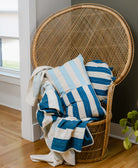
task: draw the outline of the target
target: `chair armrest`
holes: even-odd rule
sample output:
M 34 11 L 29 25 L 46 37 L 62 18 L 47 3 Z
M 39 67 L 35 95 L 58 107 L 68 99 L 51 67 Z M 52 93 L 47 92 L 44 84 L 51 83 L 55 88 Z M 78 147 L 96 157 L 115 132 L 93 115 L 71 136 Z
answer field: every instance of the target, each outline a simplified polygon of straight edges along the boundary
M 106 119 L 107 121 L 111 120 L 112 116 L 112 103 L 113 99 L 114 91 L 116 84 L 113 82 L 109 87 L 108 91 L 107 102 L 106 115 Z
M 110 130 L 110 126 L 112 115 L 112 105 L 114 90 L 116 85 L 114 84 L 116 83 L 112 83 L 109 87 L 108 91 L 107 102 L 106 117 L 105 132 L 105 136 L 103 145 L 102 158 L 103 158 L 106 152 L 107 147 L 108 143 L 109 136 Z

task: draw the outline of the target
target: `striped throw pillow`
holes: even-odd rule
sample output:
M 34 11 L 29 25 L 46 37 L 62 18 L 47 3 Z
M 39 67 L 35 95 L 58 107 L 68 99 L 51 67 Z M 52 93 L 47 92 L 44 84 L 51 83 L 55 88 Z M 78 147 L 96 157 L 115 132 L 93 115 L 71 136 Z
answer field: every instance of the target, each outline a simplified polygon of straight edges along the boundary
M 97 96 L 100 101 L 104 101 L 106 104 L 107 100 L 108 89 L 110 85 L 115 79 L 115 77 L 113 77 L 112 70 L 113 68 L 108 66 L 107 63 L 103 62 L 100 60 L 94 60 L 92 61 L 87 63 L 85 66 L 87 72 L 91 83 L 95 91 Z
M 101 107 L 101 105 L 97 97 L 96 96 L 94 89 L 92 87 L 88 76 L 83 62 L 84 60 L 80 53 L 80 55 L 79 56 L 72 60 L 67 62 L 63 65 L 49 70 L 47 71 L 47 75 L 49 79 L 52 83 L 60 95 L 64 105 L 65 105 L 66 111 L 66 116 L 71 116 L 75 117 L 79 119 L 91 117 L 102 117 L 105 115 L 105 111 L 103 107 Z

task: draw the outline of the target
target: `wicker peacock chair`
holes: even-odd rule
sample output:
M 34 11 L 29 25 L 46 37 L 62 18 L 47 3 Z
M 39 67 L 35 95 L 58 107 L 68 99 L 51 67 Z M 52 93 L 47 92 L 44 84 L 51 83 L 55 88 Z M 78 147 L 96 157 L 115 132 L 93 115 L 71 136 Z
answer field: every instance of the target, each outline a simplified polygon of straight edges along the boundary
M 133 59 L 134 52 L 134 48 L 133 39 L 130 29 L 128 25 L 124 19 L 119 13 L 112 9 L 108 7 L 102 5 L 96 4 L 80 4 L 65 9 L 56 13 L 49 17 L 41 24 L 36 33 L 32 42 L 31 54 L 32 62 L 33 67 L 36 68 L 38 66 L 46 65 L 54 67 L 61 65 L 79 55 L 79 52 L 84 57 L 85 63 L 95 59 L 99 59 L 106 63 L 113 68 L 113 73 L 116 78 L 116 80 L 110 85 L 108 93 L 108 100 L 106 110 L 106 118 L 100 121 L 87 124 L 94 138 L 94 145 L 90 147 L 83 148 L 83 151 L 80 153 L 76 153 L 76 158 L 78 162 L 88 162 L 100 160 L 104 158 L 107 148 L 109 136 L 110 128 L 110 124 L 112 116 L 112 103 L 114 90 L 115 86 L 121 82 L 127 75 L 131 67 Z

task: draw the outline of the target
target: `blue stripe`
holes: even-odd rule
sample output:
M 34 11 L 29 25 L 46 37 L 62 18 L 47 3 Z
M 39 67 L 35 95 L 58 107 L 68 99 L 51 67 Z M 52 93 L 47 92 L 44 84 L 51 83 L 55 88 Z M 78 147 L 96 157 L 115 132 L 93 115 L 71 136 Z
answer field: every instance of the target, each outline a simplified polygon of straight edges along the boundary
M 38 122 L 41 127 L 42 127 L 42 123 L 44 118 L 44 112 L 38 110 L 37 114 L 36 118 L 37 117 Z
M 56 87 L 61 94 L 61 95 L 65 93 L 65 92 L 58 79 L 56 75 L 53 70 L 54 69 L 51 69 L 47 71 L 47 72 L 52 79 L 53 82 Z
M 72 90 L 76 88 L 76 87 L 73 81 L 66 70 L 64 66 L 64 65 L 60 67 L 59 66 L 60 71 L 64 78 L 70 90 Z
M 72 120 L 61 119 L 63 120 L 59 123 L 58 127 L 64 129 L 72 129 L 73 130 L 77 127 L 84 128 L 88 122 L 87 120 L 87 123 L 83 122 L 83 124 L 81 120 L 76 120 L 70 121 Z
M 73 107 L 73 116 L 79 119 L 80 119 L 78 108 L 77 104 L 74 98 L 72 93 L 70 92 L 66 94 L 68 95 L 67 96 L 70 103 Z
M 59 114 L 59 116 L 63 116 L 64 112 L 64 110 L 61 102 L 58 94 L 57 93 L 56 91 L 55 93 L 57 97 L 59 107 L 60 111 L 57 111 L 57 109 L 55 109 L 52 107 L 53 108 L 49 107 L 49 102 L 47 94 L 44 94 L 44 95 L 40 103 L 39 104 L 40 110 L 42 110 L 46 112 L 47 113 L 53 113 L 58 116 Z
M 106 89 L 107 90 L 103 90 L 95 89 L 96 95 L 101 96 L 107 96 L 108 90 Z
M 45 109 L 43 110 L 47 113 L 50 113 L 55 115 L 58 116 L 62 116 L 63 114 L 58 112 L 57 110 L 52 108 L 47 108 L 49 109 Z
M 64 111 L 62 102 L 57 92 L 55 90 L 56 97 L 58 102 L 59 110 L 60 108 L 60 113 L 64 115 Z
M 95 93 L 95 92 L 91 86 L 92 85 L 88 85 L 88 87 L 92 94 L 94 98 L 97 109 L 98 113 L 99 113 L 99 117 L 101 117 L 105 115 L 104 112 L 103 108 L 102 108 L 100 103 Z
M 86 93 L 85 92 L 83 88 L 84 87 L 80 87 L 78 88 L 77 89 L 77 90 L 81 98 L 84 105 L 85 111 L 87 117 L 92 117 L 92 113 L 90 105 L 89 100 Z
M 112 79 L 111 77 L 112 81 L 115 81 L 116 77 L 112 77 Z
M 100 63 L 104 63 L 100 60 L 93 60 L 90 62 Z
M 64 97 L 60 97 L 61 102 L 63 106 L 66 106 L 65 102 L 63 98 Z
M 82 86 L 83 85 L 86 85 L 87 83 L 81 73 L 75 62 L 73 60 L 69 62 L 70 65 L 72 69 L 76 75 L 76 76 L 80 82 Z
M 98 121 L 103 119 L 103 116 L 99 117 L 92 117 L 90 121 Z
M 57 120 L 57 116 L 56 115 L 52 115 L 52 118 L 53 122 Z
M 71 121 L 71 120 L 62 119 L 59 124 L 58 127 L 62 129 L 73 129 L 73 130 L 77 127 L 81 128 L 85 128 L 88 122 L 89 123 L 91 121 L 98 121 L 101 119 L 98 117 L 92 117 L 94 118 L 90 118 L 88 121 L 76 120 Z
M 83 143 L 83 139 L 80 139 L 72 137 L 70 138 L 72 139 L 66 140 L 55 138 L 53 138 L 53 143 L 52 141 L 51 149 L 59 151 L 64 152 L 71 148 L 73 148 L 79 151 L 83 150 L 82 149 Z
M 86 66 L 86 71 L 98 72 L 110 74 L 111 76 L 111 72 L 108 68 L 104 67 L 96 67 L 90 66 Z
M 61 97 L 61 101 L 65 110 L 65 112 L 64 117 L 68 117 L 68 106 L 66 106 L 66 104 L 63 98 L 64 97 Z
M 93 83 L 103 84 L 106 85 L 110 85 L 111 81 L 112 80 L 101 78 L 93 77 L 89 77 L 90 81 Z
M 47 94 L 44 94 L 44 95 L 40 103 L 39 102 L 39 106 L 41 110 L 45 110 L 49 108 L 49 106 Z
M 85 133 L 84 137 L 83 146 L 88 146 L 86 145 L 92 144 L 93 141 L 92 140 L 90 137 L 87 127 Z

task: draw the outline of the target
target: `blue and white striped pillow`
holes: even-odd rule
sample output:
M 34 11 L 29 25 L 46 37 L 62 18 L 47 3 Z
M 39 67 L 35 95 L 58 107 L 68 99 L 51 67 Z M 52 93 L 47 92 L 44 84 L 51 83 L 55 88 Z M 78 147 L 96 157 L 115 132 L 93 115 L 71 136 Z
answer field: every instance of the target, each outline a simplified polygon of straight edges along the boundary
M 91 83 L 94 89 L 99 100 L 102 101 L 106 102 L 107 100 L 108 89 L 110 85 L 115 79 L 115 77 L 113 77 L 112 70 L 113 68 L 108 66 L 107 63 L 103 62 L 100 60 L 94 60 L 92 61 L 87 63 L 85 66 L 87 72 Z
M 80 55 L 79 56 L 72 60 L 67 62 L 63 65 L 49 70 L 47 71 L 47 75 L 49 79 L 52 83 L 60 95 L 66 109 L 66 116 L 71 116 L 75 117 L 79 119 L 90 117 L 101 117 L 105 115 L 105 111 L 103 107 L 101 107 L 101 105 L 97 97 L 96 96 L 94 89 L 92 87 L 88 76 L 83 62 L 84 60 L 80 53 Z

